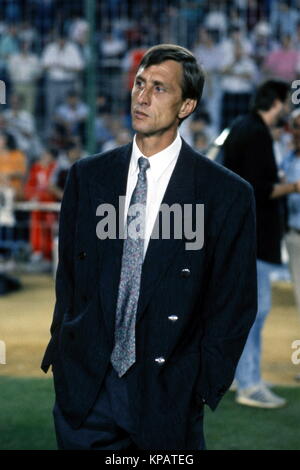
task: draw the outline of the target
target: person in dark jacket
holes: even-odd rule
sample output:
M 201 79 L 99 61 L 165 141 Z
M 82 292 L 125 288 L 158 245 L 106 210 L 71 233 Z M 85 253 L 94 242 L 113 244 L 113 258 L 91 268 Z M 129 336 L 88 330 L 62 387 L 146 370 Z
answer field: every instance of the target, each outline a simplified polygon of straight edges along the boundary
M 258 307 L 258 313 L 237 368 L 235 377 L 237 388 L 236 401 L 240 404 L 265 408 L 275 408 L 285 405 L 285 400 L 273 393 L 261 377 L 260 363 L 261 357 L 261 333 L 266 318 L 271 308 L 271 288 L 270 273 L 275 264 L 281 263 L 281 242 L 284 226 L 284 211 L 281 198 L 287 194 L 300 191 L 300 181 L 293 183 L 281 183 L 278 174 L 273 148 L 273 143 L 270 129 L 288 110 L 288 102 L 289 86 L 286 82 L 278 80 L 268 80 L 258 88 L 254 97 L 251 111 L 248 115 L 240 117 L 235 121 L 224 144 L 223 164 L 246 180 L 254 187 L 256 201 L 257 237 Z
M 190 51 L 175 45 L 158 45 L 150 49 L 143 58 L 134 81 L 132 93 L 132 120 L 136 135 L 132 143 L 104 153 L 77 161 L 70 169 L 61 207 L 59 241 L 59 261 L 56 280 L 57 298 L 51 330 L 52 336 L 41 365 L 45 372 L 52 363 L 56 397 L 54 416 L 59 447 L 63 449 L 127 449 L 131 446 L 151 450 L 204 449 L 203 426 L 204 403 L 214 410 L 233 380 L 235 370 L 257 310 L 254 195 L 251 186 L 237 175 L 202 156 L 180 138 L 178 125 L 193 112 L 200 98 L 203 85 L 203 73 Z M 155 230 L 161 208 L 177 210 Z M 187 221 L 189 227 L 204 229 L 203 243 L 185 230 Z M 203 220 L 198 214 L 204 204 Z

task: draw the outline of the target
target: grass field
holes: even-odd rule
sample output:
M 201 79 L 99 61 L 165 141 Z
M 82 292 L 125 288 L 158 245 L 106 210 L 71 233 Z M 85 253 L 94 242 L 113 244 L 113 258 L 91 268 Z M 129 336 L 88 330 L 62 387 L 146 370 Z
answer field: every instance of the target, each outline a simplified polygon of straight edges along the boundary
M 231 450 L 235 449 L 244 450 L 300 450 L 299 410 L 300 396 L 300 388 L 293 388 L 281 387 L 276 389 L 281 395 L 287 398 L 289 403 L 287 407 L 275 411 L 254 409 L 235 405 L 233 401 L 234 394 L 229 391 L 216 412 L 206 411 L 205 428 L 207 447 L 211 450 Z M 1 395 L 0 414 L 0 449 L 11 450 L 52 450 L 56 448 L 51 411 L 54 398 L 52 380 L 36 379 L 9 378 L 3 377 L 0 380 Z
M 41 450 L 55 449 L 56 445 L 52 419 L 52 409 L 54 398 L 52 382 L 49 373 L 47 376 L 40 371 L 39 366 L 44 349 L 49 337 L 49 325 L 51 320 L 54 300 L 53 280 L 46 276 L 27 276 L 22 279 L 25 289 L 15 294 L 0 298 L 0 340 L 5 341 L 7 349 L 7 365 L 0 365 L 0 450 L 19 449 Z M 300 367 L 291 363 L 291 344 L 296 339 L 300 339 L 300 320 L 294 304 L 291 286 L 285 283 L 279 283 L 274 286 L 273 293 L 274 305 L 265 327 L 264 336 L 263 371 L 264 378 L 278 384 L 276 391 L 288 400 L 287 406 L 278 410 L 262 410 L 236 405 L 234 401 L 234 394 L 229 391 L 214 414 L 207 408 L 205 423 L 207 445 L 208 449 L 265 449 L 300 450 L 300 387 L 293 379 L 294 375 L 300 372 Z

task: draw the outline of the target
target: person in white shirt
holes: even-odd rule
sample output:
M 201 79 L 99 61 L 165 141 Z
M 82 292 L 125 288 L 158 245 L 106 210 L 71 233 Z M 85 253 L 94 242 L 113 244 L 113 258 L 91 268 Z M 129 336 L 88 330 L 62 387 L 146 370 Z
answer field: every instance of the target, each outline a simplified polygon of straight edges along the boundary
M 23 104 L 23 96 L 14 93 L 10 98 L 10 107 L 2 113 L 6 122 L 7 128 L 11 135 L 15 138 L 18 148 L 25 153 L 30 162 L 40 155 L 42 148 L 40 140 L 36 130 L 35 121 L 33 115 L 24 109 Z
M 42 56 L 42 64 L 46 73 L 46 96 L 47 118 L 47 126 L 49 130 L 56 107 L 64 101 L 67 94 L 71 89 L 78 89 L 80 72 L 84 69 L 84 62 L 76 45 L 71 42 L 66 40 L 64 34 L 60 33 L 56 41 L 53 42 L 46 46 Z
M 243 45 L 240 41 L 236 41 L 234 44 L 233 56 L 231 60 L 224 62 L 221 71 L 222 76 L 221 85 L 222 91 L 223 93 L 221 107 L 221 130 L 222 130 L 229 126 L 238 115 L 245 114 L 248 112 L 251 97 L 255 81 L 256 69 L 254 61 L 246 53 Z
M 21 49 L 19 53 L 13 54 L 8 61 L 8 68 L 9 76 L 13 86 L 14 92 L 15 92 L 23 97 L 23 108 L 30 113 L 34 113 L 37 87 L 37 80 L 41 73 L 41 66 L 39 57 L 30 51 L 30 44 L 27 40 L 21 43 Z

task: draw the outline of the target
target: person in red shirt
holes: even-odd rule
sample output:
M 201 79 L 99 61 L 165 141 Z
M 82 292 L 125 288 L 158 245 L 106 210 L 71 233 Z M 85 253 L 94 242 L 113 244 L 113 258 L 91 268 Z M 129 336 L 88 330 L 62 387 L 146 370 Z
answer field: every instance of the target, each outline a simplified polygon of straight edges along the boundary
M 28 179 L 24 189 L 25 198 L 28 200 L 42 202 L 52 202 L 56 201 L 55 197 L 48 188 L 49 184 L 49 180 L 55 166 L 55 161 L 53 153 L 49 150 L 45 150 L 41 157 L 37 162 L 33 164 L 30 170 Z M 31 212 L 30 237 L 34 260 L 43 260 L 41 259 L 51 260 L 52 254 L 52 242 L 53 228 L 57 218 L 55 213 L 45 211 L 35 210 Z

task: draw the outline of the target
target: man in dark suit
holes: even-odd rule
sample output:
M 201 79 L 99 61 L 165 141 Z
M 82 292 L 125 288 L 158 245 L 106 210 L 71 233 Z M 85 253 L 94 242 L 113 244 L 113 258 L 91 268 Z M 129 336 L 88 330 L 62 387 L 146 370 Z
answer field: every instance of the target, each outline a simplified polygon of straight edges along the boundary
M 70 171 L 61 209 L 59 243 L 59 262 L 56 280 L 56 303 L 51 331 L 52 337 L 45 354 L 42 367 L 45 372 L 52 363 L 56 395 L 54 414 L 58 445 L 64 449 L 126 449 L 133 445 L 139 449 L 201 449 L 205 447 L 202 428 L 204 403 L 214 410 L 231 383 L 235 369 L 256 313 L 255 221 L 253 192 L 250 185 L 234 174 L 197 153 L 179 137 L 178 128 L 181 122 L 192 113 L 200 99 L 204 82 L 203 73 L 189 50 L 173 45 L 160 45 L 150 49 L 142 59 L 132 91 L 132 121 L 136 134 L 132 144 L 76 162 Z M 172 211 L 169 220 L 160 209 L 164 206 Z

